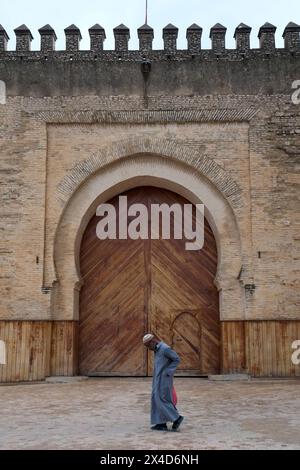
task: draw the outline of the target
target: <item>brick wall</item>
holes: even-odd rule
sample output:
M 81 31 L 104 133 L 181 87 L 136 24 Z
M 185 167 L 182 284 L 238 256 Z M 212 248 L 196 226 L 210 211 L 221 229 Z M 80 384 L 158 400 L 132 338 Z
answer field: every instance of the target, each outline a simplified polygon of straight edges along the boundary
M 46 59 L 42 52 L 4 52 L 0 54 L 0 78 L 7 84 L 7 103 L 0 106 L 1 199 L 0 292 L 1 300 L 0 319 L 51 319 L 51 294 L 44 293 L 56 277 L 48 258 L 53 257 L 54 237 L 66 200 L 61 198 L 60 189 L 68 177 L 70 182 L 82 170 L 86 178 L 95 153 L 100 152 L 103 165 L 119 157 L 113 153 L 117 144 L 143 139 L 150 143 L 158 140 L 179 146 L 188 156 L 185 163 L 196 169 L 197 161 L 206 158 L 207 165 L 217 164 L 220 182 L 224 174 L 239 191 L 241 207 L 235 207 L 243 248 L 243 267 L 240 280 L 245 286 L 255 284 L 255 289 L 245 289 L 244 299 L 250 319 L 299 319 L 299 192 L 300 106 L 291 103 L 292 82 L 300 78 L 300 57 L 297 51 L 292 54 L 285 50 L 275 49 L 270 56 L 259 50 L 250 50 L 245 57 L 237 51 L 223 51 L 222 57 L 215 57 L 212 51 L 201 51 L 194 57 L 187 51 L 175 51 L 171 58 L 165 51 L 148 51 L 152 67 L 146 88 L 142 72 L 140 51 L 101 51 L 96 59 L 92 51 L 54 52 Z M 242 312 L 236 312 L 236 318 L 244 319 Z

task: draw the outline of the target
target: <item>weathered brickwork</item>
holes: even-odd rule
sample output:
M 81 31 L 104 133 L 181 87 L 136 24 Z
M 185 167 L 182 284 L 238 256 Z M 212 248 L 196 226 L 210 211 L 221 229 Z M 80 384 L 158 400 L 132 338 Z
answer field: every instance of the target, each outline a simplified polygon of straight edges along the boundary
M 250 38 L 251 28 L 245 24 L 241 23 L 236 29 L 235 32 L 234 37 L 236 40 L 236 46 L 237 50 L 245 52 L 249 51 L 250 47 Z
M 187 33 L 188 50 L 176 51 L 177 28 L 170 25 L 164 30 L 165 50 L 152 52 L 153 29 L 146 27 L 139 28 L 140 51 L 128 51 L 129 29 L 122 25 L 115 29 L 116 51 L 103 51 L 105 32 L 98 24 L 90 30 L 91 51 L 79 51 L 80 31 L 73 25 L 66 30 L 67 51 L 54 51 L 55 33 L 49 25 L 41 30 L 42 51 L 28 51 L 32 35 L 22 27 L 16 51 L 6 51 L 7 34 L 0 27 L 0 79 L 7 84 L 7 102 L 0 105 L 0 156 L 1 160 L 0 253 L 0 320 L 77 321 L 74 309 L 80 286 L 74 267 L 78 249 L 76 237 L 77 217 L 85 202 L 77 199 L 80 193 L 88 200 L 99 181 L 120 187 L 123 176 L 144 166 L 167 182 L 169 171 L 188 192 L 189 181 L 209 189 L 203 195 L 211 198 L 212 218 L 221 221 L 217 228 L 220 246 L 226 249 L 216 282 L 222 297 L 221 308 L 222 320 L 300 320 L 300 229 L 299 184 L 300 138 L 300 104 L 292 100 L 292 83 L 300 78 L 300 47 L 298 26 L 293 24 L 284 31 L 285 49 L 275 49 L 273 25 L 266 24 L 260 30 L 261 50 L 250 50 L 250 28 L 242 23 L 236 30 L 237 50 L 225 50 L 225 28 L 218 24 L 211 30 L 212 50 L 201 50 L 201 28 L 194 24 Z M 141 70 L 141 63 L 145 53 L 151 65 L 147 80 Z M 56 242 L 63 232 L 73 236 L 71 244 L 62 242 L 58 251 Z M 224 207 L 229 215 L 222 219 L 219 213 Z M 68 211 L 71 206 L 79 210 L 74 216 Z M 236 267 L 227 278 L 231 265 Z M 69 303 L 70 292 L 75 303 Z
M 177 48 L 178 29 L 175 25 L 170 24 L 169 25 L 165 27 L 163 31 L 164 49 L 167 53 L 171 53 L 171 54 L 176 52 Z
M 23 24 L 14 30 L 16 35 L 16 51 L 19 52 L 30 51 L 31 46 L 31 42 L 33 38 L 33 37 L 29 29 Z
M 152 51 L 152 46 L 154 35 L 154 30 L 148 25 L 146 24 L 141 27 L 138 30 L 139 44 L 139 48 L 141 52 L 146 54 L 150 51 Z
M 260 48 L 269 52 L 272 52 L 275 48 L 275 33 L 277 28 L 271 24 L 269 23 L 265 23 L 260 29 L 258 37 L 260 42 Z
M 99 24 L 95 24 L 92 28 L 89 29 L 90 41 L 90 47 L 91 51 L 98 52 L 103 50 L 103 45 L 106 38 L 105 30 Z
M 123 24 L 122 24 L 115 28 L 114 27 L 115 45 L 115 50 L 118 52 L 127 52 L 128 50 L 128 44 L 130 37 L 130 33 L 129 28 L 128 28 Z
M 79 45 L 82 38 L 79 28 L 78 28 L 73 24 L 66 28 L 65 27 L 66 43 L 66 51 L 73 52 L 75 52 L 79 50 Z
M 201 47 L 202 28 L 196 24 L 192 24 L 187 30 L 187 35 L 186 35 L 188 46 L 188 50 L 192 53 L 197 53 L 200 51 Z
M 225 44 L 226 28 L 222 25 L 218 23 L 212 28 L 211 29 L 210 36 L 212 43 L 212 49 L 215 53 L 220 54 L 218 53 L 223 53 L 225 49 Z
M 9 39 L 9 37 L 4 28 L 0 24 L 0 52 L 5 52 L 7 49 L 7 43 Z
M 174 110 L 172 114 L 166 113 L 164 124 L 143 122 L 143 117 L 151 115 L 149 111 L 143 112 L 143 99 L 131 99 L 123 97 L 117 100 L 65 98 L 63 111 L 57 111 L 58 98 L 40 100 L 29 98 L 9 98 L 7 105 L 1 107 L 2 128 L 1 132 L 2 176 L 6 184 L 2 186 L 2 229 L 4 244 L 2 248 L 2 291 L 1 318 L 51 318 L 49 297 L 41 293 L 41 287 L 51 287 L 51 262 L 44 264 L 44 252 L 52 256 L 54 235 L 63 206 L 62 197 L 67 201 L 78 185 L 99 167 L 107 164 L 115 158 L 120 158 L 115 149 L 116 144 L 122 148 L 130 140 L 128 155 L 139 139 L 169 143 L 170 151 L 160 148 L 159 153 L 173 153 L 175 158 L 181 159 L 173 144 L 188 150 L 186 163 L 193 165 L 196 158 L 208 158 L 217 164 L 216 171 L 226 170 L 225 187 L 220 186 L 224 194 L 233 182 L 241 191 L 237 207 L 232 203 L 238 217 L 244 246 L 244 272 L 247 279 L 253 276 L 256 289 L 249 299 L 253 318 L 296 318 L 299 314 L 298 296 L 299 286 L 298 232 L 296 199 L 298 187 L 296 169 L 299 156 L 299 108 L 283 97 L 265 98 L 263 107 L 260 98 L 227 98 L 228 110 L 240 103 L 248 113 L 239 115 L 249 117 L 249 122 L 238 122 L 238 114 L 233 114 L 233 122 L 218 124 L 222 119 L 222 109 L 217 109 L 219 99 L 210 99 L 210 105 L 215 108 L 215 122 L 205 122 L 204 108 L 208 106 L 206 99 L 187 99 L 188 104 L 196 109 L 203 108 L 199 116 L 190 112 L 190 119 L 197 121 L 183 124 L 183 109 Z M 92 110 L 107 108 L 110 102 L 112 109 L 120 109 L 115 115 L 117 123 L 92 122 L 100 118 Z M 173 101 L 175 108 L 185 107 L 186 99 L 177 97 Z M 152 98 L 149 104 L 156 110 L 159 104 L 157 99 Z M 91 115 L 81 114 L 79 110 L 88 106 L 91 111 Z M 153 120 L 163 118 L 162 110 L 153 114 Z M 67 178 L 73 183 L 65 196 L 64 184 L 69 185 Z M 159 102 L 169 108 L 171 97 Z M 212 172 L 208 177 L 218 185 L 217 177 Z M 91 166 L 97 152 L 101 161 Z M 53 241 L 44 247 L 44 237 Z M 134 114 L 120 107 L 134 108 Z M 234 311 L 234 318 L 240 315 Z M 176 124 L 176 115 L 180 124 Z
M 55 49 L 55 42 L 57 38 L 55 32 L 51 26 L 49 25 L 45 25 L 44 27 L 39 29 L 39 31 L 41 38 L 41 52 L 47 53 L 49 52 L 53 52 Z
M 296 24 L 292 22 L 290 22 L 286 27 L 283 34 L 285 48 L 290 51 L 294 52 L 300 49 L 300 38 L 299 33 L 300 29 L 299 25 Z

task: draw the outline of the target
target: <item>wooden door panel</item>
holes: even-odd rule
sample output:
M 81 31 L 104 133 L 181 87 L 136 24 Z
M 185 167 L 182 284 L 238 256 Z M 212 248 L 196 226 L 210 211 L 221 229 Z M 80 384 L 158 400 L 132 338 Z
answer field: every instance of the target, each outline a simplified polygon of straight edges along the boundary
M 219 372 L 220 366 L 220 347 L 221 349 L 220 338 L 221 332 L 220 327 L 220 323 L 218 317 L 216 319 L 216 307 L 213 303 L 207 308 L 202 310 L 201 315 L 202 341 L 202 362 L 203 370 L 208 374 L 214 374 Z
M 86 262 L 81 264 L 84 283 L 80 298 L 80 326 L 79 347 L 80 373 L 90 375 L 108 374 L 115 375 L 146 375 L 146 355 L 141 340 L 145 330 L 145 310 L 144 312 L 146 282 L 144 264 L 144 250 L 142 241 L 135 243 L 126 240 L 94 241 L 96 226 L 99 218 L 95 218 L 89 223 L 94 225 L 94 230 L 89 230 L 82 242 L 82 259 Z M 89 244 L 89 237 L 91 237 L 94 251 L 88 250 Z
M 151 240 L 151 302 L 150 323 L 158 336 L 168 343 L 174 345 L 181 357 L 181 363 L 178 369 L 179 373 L 188 372 L 193 375 L 219 372 L 220 362 L 219 353 L 220 343 L 218 293 L 214 285 L 217 263 L 217 250 L 215 240 L 210 227 L 205 220 L 205 241 L 203 249 L 199 251 L 185 251 L 185 240 Z M 168 196 L 168 204 L 179 203 L 183 204 L 187 202 L 170 192 Z M 148 371 L 152 371 L 152 361 L 150 360 Z M 185 316 L 179 316 L 185 311 Z
M 185 372 L 202 371 L 202 363 L 201 358 L 202 354 L 201 349 L 201 326 L 198 318 L 199 316 L 197 311 L 189 310 L 191 311 L 180 311 L 175 313 L 175 319 L 172 325 L 172 346 L 181 357 L 181 361 L 178 368 L 178 372 L 183 371 Z
M 180 240 L 111 240 L 99 241 L 96 236 L 96 225 L 100 218 L 94 217 L 88 225 L 82 241 L 80 265 L 84 284 L 80 296 L 80 372 L 84 374 L 102 375 L 151 375 L 153 364 L 153 353 L 147 353 L 140 340 L 145 332 L 152 331 L 168 344 L 173 345 L 182 358 L 178 373 L 205 374 L 219 371 L 220 360 L 219 356 L 220 342 L 218 299 L 218 294 L 213 283 L 217 264 L 217 252 L 215 240 L 210 227 L 205 220 L 205 247 L 199 251 L 186 251 L 185 246 L 186 239 Z M 150 209 L 151 203 L 184 204 L 189 202 L 168 190 L 150 187 L 139 187 L 127 192 L 128 204 L 143 203 Z M 118 211 L 118 197 L 110 201 Z

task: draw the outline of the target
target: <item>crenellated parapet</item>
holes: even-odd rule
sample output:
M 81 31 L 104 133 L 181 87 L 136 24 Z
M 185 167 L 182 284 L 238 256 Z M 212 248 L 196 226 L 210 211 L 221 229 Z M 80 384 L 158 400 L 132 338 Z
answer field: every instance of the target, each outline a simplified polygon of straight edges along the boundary
M 89 29 L 90 41 L 90 47 L 91 51 L 96 52 L 103 51 L 104 46 L 104 42 L 106 38 L 106 36 L 105 29 L 101 26 L 99 24 L 95 24 L 94 26 Z
M 273 25 L 269 23 L 265 23 L 260 29 L 258 35 L 260 47 L 263 51 L 271 53 L 275 50 L 275 33 L 277 28 Z
M 0 24 L 0 56 L 13 57 L 20 55 L 26 55 L 39 58 L 39 53 L 50 54 L 55 54 L 55 58 L 64 57 L 64 53 L 77 54 L 97 53 L 93 58 L 104 57 L 114 61 L 115 57 L 119 58 L 126 54 L 134 60 L 139 53 L 143 55 L 159 53 L 162 58 L 164 53 L 168 58 L 185 57 L 189 55 L 206 55 L 210 53 L 217 58 L 229 56 L 234 53 L 242 56 L 256 52 L 268 55 L 273 54 L 277 51 L 295 53 L 300 53 L 300 25 L 290 22 L 283 31 L 283 47 L 276 47 L 275 34 L 277 27 L 267 22 L 258 31 L 259 48 L 252 49 L 250 43 L 251 27 L 243 23 L 237 26 L 234 35 L 236 42 L 236 49 L 226 49 L 226 40 L 227 28 L 218 22 L 210 29 L 211 49 L 202 49 L 201 44 L 203 29 L 195 23 L 186 30 L 187 49 L 177 50 L 178 28 L 172 24 L 168 24 L 163 30 L 163 49 L 154 51 L 152 46 L 154 37 L 154 30 L 147 23 L 137 29 L 137 33 L 139 41 L 139 51 L 129 50 L 130 29 L 122 23 L 114 29 L 115 49 L 111 51 L 104 49 L 104 42 L 106 38 L 106 33 L 103 27 L 97 24 L 89 29 L 90 41 L 90 50 L 80 50 L 81 32 L 77 26 L 73 24 L 65 28 L 65 50 L 55 51 L 55 45 L 57 37 L 53 28 L 48 24 L 38 30 L 40 35 L 40 50 L 31 51 L 32 34 L 28 27 L 23 24 L 14 30 L 16 37 L 16 51 L 8 51 L 8 45 L 9 37 L 4 28 Z
M 146 53 L 150 51 L 152 51 L 152 47 L 154 36 L 154 32 L 153 28 L 146 24 L 145 24 L 139 28 L 138 31 L 139 45 L 139 49 L 142 53 Z
M 224 52 L 225 48 L 225 39 L 227 28 L 222 25 L 218 23 L 210 29 L 210 38 L 212 42 L 212 49 L 216 54 L 220 54 Z
M 7 49 L 7 44 L 9 40 L 9 37 L 4 28 L 0 24 L 0 52 L 5 52 Z
M 14 30 L 16 37 L 16 50 L 17 52 L 21 52 L 30 51 L 31 49 L 31 42 L 33 39 L 33 37 L 28 27 L 24 24 Z
M 66 45 L 66 51 L 71 52 L 75 52 L 79 50 L 79 45 L 82 38 L 81 33 L 78 27 L 73 24 L 66 28 L 65 27 Z
M 201 49 L 202 28 L 198 25 L 194 23 L 187 30 L 186 36 L 187 40 L 187 46 L 189 51 L 194 54 L 198 54 Z
M 246 52 L 250 50 L 250 36 L 252 28 L 248 26 L 243 23 L 239 23 L 241 24 L 236 28 L 234 36 L 234 38 L 236 41 L 236 49 L 241 52 Z
M 46 53 L 51 52 L 55 50 L 55 43 L 57 39 L 56 33 L 55 32 L 53 28 L 48 24 L 43 27 L 39 29 L 39 31 L 41 38 L 41 51 Z
M 163 30 L 163 34 L 164 48 L 165 52 L 170 53 L 174 53 L 177 51 L 177 47 L 178 29 L 177 27 L 171 24 L 168 24 Z
M 283 34 L 285 48 L 290 51 L 299 51 L 300 49 L 300 37 L 299 33 L 300 29 L 300 26 L 292 22 L 290 22 L 286 27 Z
M 118 27 L 114 28 L 115 46 L 115 50 L 119 52 L 127 52 L 128 50 L 129 41 L 130 37 L 130 31 L 128 27 L 121 23 Z

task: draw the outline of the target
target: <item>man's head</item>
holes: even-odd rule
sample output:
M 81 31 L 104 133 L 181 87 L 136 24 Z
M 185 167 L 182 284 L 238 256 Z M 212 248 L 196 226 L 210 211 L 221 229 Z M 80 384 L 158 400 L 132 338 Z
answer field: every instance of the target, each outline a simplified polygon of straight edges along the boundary
M 152 350 L 155 350 L 156 345 L 161 341 L 153 334 L 146 334 L 143 338 L 143 344 L 148 348 Z

